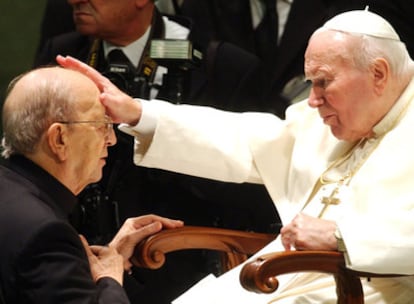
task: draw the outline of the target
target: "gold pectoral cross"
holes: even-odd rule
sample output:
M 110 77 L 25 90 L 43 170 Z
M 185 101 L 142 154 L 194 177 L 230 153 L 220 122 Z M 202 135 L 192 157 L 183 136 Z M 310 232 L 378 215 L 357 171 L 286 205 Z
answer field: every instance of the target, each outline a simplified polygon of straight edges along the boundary
M 319 217 L 321 217 L 329 206 L 332 205 L 337 205 L 341 202 L 340 198 L 336 197 L 336 196 L 339 192 L 339 186 L 336 186 L 329 196 L 323 196 L 321 200 L 321 203 L 325 205 L 321 211 L 319 215 Z

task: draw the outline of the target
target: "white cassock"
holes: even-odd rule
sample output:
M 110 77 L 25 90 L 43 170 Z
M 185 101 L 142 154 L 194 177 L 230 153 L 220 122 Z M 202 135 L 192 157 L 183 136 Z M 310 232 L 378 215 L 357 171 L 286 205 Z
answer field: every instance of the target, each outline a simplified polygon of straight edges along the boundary
M 330 164 L 337 162 L 354 144 L 337 140 L 322 122 L 316 110 L 310 108 L 305 101 L 291 106 L 287 112 L 287 118 L 284 122 L 271 114 L 257 113 L 231 113 L 204 107 L 171 104 L 156 100 L 149 102 L 150 107 L 156 110 L 158 120 L 154 134 L 145 135 L 125 126 L 120 129 L 136 136 L 136 143 L 134 160 L 137 165 L 164 169 L 222 181 L 263 183 L 274 201 L 283 222 L 288 223 L 299 211 L 318 217 L 322 209 L 321 198 L 330 194 L 338 179 L 348 173 L 353 173 L 346 191 L 342 191 L 340 204 L 329 207 L 321 217 L 337 221 L 347 249 L 348 267 L 356 270 L 372 272 L 414 274 L 414 141 L 412 140 L 414 129 L 414 82 L 411 82 L 399 100 L 387 115 L 374 129 L 377 137 L 355 147 L 346 159 L 329 169 Z M 218 278 L 208 277 L 177 299 L 173 304 L 216 303 L 268 303 L 279 297 L 293 296 L 285 299 L 287 303 L 337 303 L 333 278 L 322 274 L 305 273 L 286 276 L 275 294 L 260 295 L 243 290 L 239 283 L 239 266 Z M 381 278 L 363 281 L 366 303 L 409 303 L 414 297 L 414 276 L 398 278 Z M 311 192 L 322 174 L 327 182 L 306 205 Z M 260 252 L 283 250 L 278 238 Z

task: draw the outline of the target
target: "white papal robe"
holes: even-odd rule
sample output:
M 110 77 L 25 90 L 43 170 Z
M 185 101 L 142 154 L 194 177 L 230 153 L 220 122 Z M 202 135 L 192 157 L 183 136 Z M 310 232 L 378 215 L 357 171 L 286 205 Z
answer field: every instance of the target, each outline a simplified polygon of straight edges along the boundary
M 414 140 L 414 101 L 414 80 L 409 85 L 393 108 L 374 129 L 377 137 L 355 148 L 349 159 L 327 171 L 330 166 L 355 144 L 337 140 L 323 123 L 316 110 L 309 107 L 305 101 L 290 106 L 285 122 L 270 114 L 258 113 L 229 113 L 209 108 L 184 105 L 174 105 L 160 101 L 150 101 L 147 110 L 157 117 L 155 132 L 137 132 L 135 127 L 121 126 L 123 130 L 136 136 L 134 161 L 137 165 L 165 169 L 192 175 L 232 182 L 251 182 L 264 184 L 276 205 L 283 222 L 287 223 L 300 211 L 317 217 L 322 209 L 321 198 L 330 192 L 336 183 L 324 185 L 304 208 L 312 190 L 322 174 L 333 181 L 347 172 L 353 173 L 348 186 L 341 196 L 341 203 L 328 208 L 322 217 L 336 221 L 346 246 L 347 267 L 357 270 L 371 272 L 414 274 Z M 260 295 L 243 290 L 238 279 L 240 266 L 217 278 L 208 277 L 177 299 L 173 304 L 194 303 L 268 303 L 279 297 L 284 298 L 276 303 L 335 303 L 336 297 L 333 278 L 324 274 L 305 273 L 285 276 L 276 294 Z M 414 299 L 414 276 L 398 278 L 383 278 L 363 281 L 366 303 L 411 303 Z M 256 255 L 269 251 L 283 250 L 278 238 Z

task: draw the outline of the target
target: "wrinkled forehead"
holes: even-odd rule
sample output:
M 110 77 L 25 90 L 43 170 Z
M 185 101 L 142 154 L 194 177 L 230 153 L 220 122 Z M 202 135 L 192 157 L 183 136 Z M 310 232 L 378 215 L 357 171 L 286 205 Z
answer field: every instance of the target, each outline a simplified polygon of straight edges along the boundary
M 313 69 L 317 66 L 326 66 L 341 65 L 351 60 L 352 53 L 350 50 L 354 44 L 352 40 L 355 38 L 340 32 L 329 30 L 322 30 L 314 33 L 310 40 L 305 53 L 305 69 L 306 73 L 310 73 L 311 68 Z

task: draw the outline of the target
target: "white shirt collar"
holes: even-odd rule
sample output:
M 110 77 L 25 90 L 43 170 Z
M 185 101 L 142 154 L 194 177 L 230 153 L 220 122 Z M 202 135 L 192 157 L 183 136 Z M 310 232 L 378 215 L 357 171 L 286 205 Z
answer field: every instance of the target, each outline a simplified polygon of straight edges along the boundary
M 103 41 L 103 45 L 105 57 L 106 58 L 110 51 L 114 49 L 121 49 L 125 54 L 129 60 L 133 63 L 135 67 L 137 67 L 143 52 L 148 39 L 151 28 L 151 26 L 150 26 L 145 33 L 145 34 L 135 41 L 128 45 L 123 47 L 116 46 L 106 41 Z
M 283 34 L 284 30 L 286 24 L 293 0 L 275 0 L 277 5 L 278 16 L 279 24 L 278 31 L 279 29 L 279 41 Z M 252 20 L 252 25 L 254 29 L 256 28 L 262 19 L 264 14 L 264 3 L 260 0 L 250 0 L 250 4 Z

